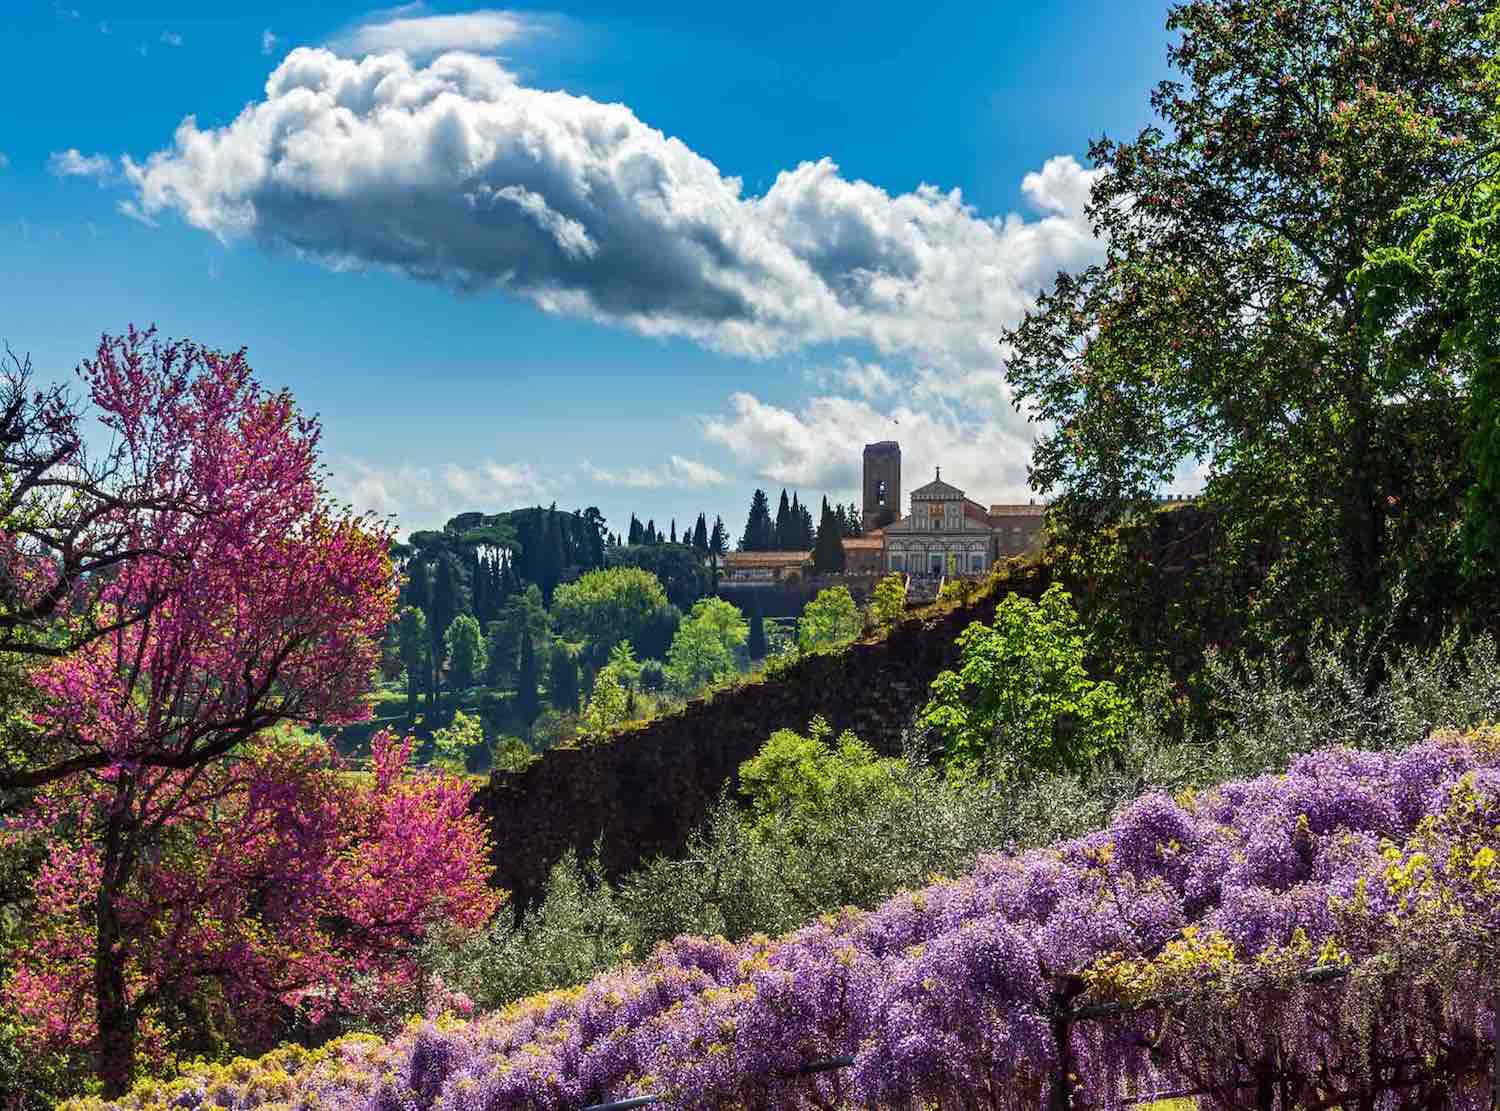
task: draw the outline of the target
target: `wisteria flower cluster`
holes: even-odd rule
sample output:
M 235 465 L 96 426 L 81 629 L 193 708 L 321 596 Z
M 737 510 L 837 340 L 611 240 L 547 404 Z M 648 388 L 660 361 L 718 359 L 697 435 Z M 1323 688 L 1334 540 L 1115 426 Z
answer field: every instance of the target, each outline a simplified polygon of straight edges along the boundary
M 1190 1086 L 1205 1107 L 1483 1107 L 1496 1024 L 1492 972 L 1500 963 L 1500 729 L 1438 736 L 1398 756 L 1329 749 L 1299 759 L 1286 774 L 1227 784 L 1199 796 L 1144 796 L 1106 830 L 1041 851 L 985 858 L 971 876 L 895 897 L 871 913 L 845 909 L 778 940 L 678 938 L 636 966 L 469 1021 L 418 1019 L 389 1043 L 361 1037 L 206 1069 L 107 1105 L 121 1110 L 275 1106 L 329 1111 L 567 1109 L 654 1092 L 670 1107 L 1040 1107 L 1062 1095 L 1076 1106 L 1110 1106 L 1137 1095 Z M 805 1065 L 843 1056 L 851 1066 L 809 1073 Z

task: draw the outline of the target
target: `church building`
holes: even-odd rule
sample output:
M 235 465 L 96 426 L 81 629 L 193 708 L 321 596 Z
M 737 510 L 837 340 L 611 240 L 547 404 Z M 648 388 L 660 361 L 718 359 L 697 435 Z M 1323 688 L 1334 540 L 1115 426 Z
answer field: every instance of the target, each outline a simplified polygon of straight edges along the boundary
M 844 541 L 847 573 L 899 572 L 921 577 L 966 577 L 986 574 L 998 559 L 1040 550 L 1046 507 L 1034 504 L 985 506 L 965 496 L 964 491 L 942 480 L 939 467 L 933 480 L 911 491 L 909 514 L 899 517 L 901 479 L 899 445 L 892 440 L 866 446 L 864 454 L 864 536 Z

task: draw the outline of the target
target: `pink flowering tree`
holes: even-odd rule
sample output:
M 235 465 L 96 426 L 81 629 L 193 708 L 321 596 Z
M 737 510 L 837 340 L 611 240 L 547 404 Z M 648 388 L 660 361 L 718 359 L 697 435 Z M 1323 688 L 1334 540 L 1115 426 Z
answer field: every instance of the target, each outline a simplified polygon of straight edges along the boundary
M 3 552 L 11 652 L 35 660 L 28 677 L 37 702 L 28 743 L 7 746 L 0 788 L 30 790 L 30 802 L 9 836 L 45 835 L 50 854 L 36 881 L 37 921 L 4 989 L 41 1044 L 93 1051 L 104 1091 L 117 1094 L 131 1083 L 139 1052 L 166 1048 L 155 1020 L 164 1005 L 214 985 L 224 1012 L 241 1028 L 285 1007 L 316 1017 L 343 1003 L 358 974 L 405 975 L 401 952 L 437 916 L 472 924 L 492 913 L 483 833 L 466 815 L 467 793 L 457 782 L 406 775 L 406 748 L 384 739 L 378 748 L 374 786 L 362 787 L 335 766 L 327 749 L 270 738 L 281 723 L 357 721 L 397 593 L 386 529 L 331 505 L 317 477 L 317 423 L 298 414 L 289 395 L 260 389 L 245 359 L 133 331 L 105 341 L 81 370 L 93 406 L 112 439 L 101 464 L 85 455 L 76 412 L 55 407 L 45 423 L 58 429 L 51 467 L 32 471 L 32 496 L 9 507 Z M 107 566 L 68 562 L 78 546 L 107 554 Z M 93 476 L 69 497 L 67 481 Z

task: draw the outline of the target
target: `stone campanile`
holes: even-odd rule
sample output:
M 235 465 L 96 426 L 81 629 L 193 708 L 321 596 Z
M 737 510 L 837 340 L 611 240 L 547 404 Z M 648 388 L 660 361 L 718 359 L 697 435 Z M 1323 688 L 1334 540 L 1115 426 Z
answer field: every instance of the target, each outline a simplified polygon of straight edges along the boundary
M 884 526 L 901 517 L 901 451 L 897 441 L 882 441 L 865 445 L 863 453 L 863 499 L 862 528 L 867 533 Z

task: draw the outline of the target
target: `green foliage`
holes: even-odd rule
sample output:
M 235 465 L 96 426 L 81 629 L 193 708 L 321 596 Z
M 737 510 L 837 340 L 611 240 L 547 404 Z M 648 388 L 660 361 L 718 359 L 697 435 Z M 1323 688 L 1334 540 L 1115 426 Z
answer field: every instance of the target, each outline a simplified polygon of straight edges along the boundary
M 813 550 L 814 569 L 820 574 L 836 574 L 844 572 L 846 559 L 842 543 L 843 530 L 841 517 L 830 508 L 825 497 L 822 506 L 822 513 Z
M 753 494 L 746 525 L 739 544 L 740 551 L 761 551 L 772 550 L 775 528 L 770 512 L 768 499 L 765 491 L 757 488 Z
M 542 601 L 541 589 L 530 583 L 526 588 L 510 595 L 502 606 L 499 616 L 488 628 L 488 678 L 491 683 L 513 680 L 518 674 L 523 638 L 528 635 L 537 643 L 545 643 L 551 636 L 551 623 Z
M 578 721 L 578 733 L 587 740 L 599 740 L 617 725 L 627 720 L 629 692 L 618 671 L 612 666 L 606 666 L 598 672 L 590 695 Z
M 904 614 L 907 588 L 905 576 L 900 574 L 885 575 L 876 585 L 870 604 L 870 611 L 875 624 L 879 627 L 885 627 L 895 623 Z
M 654 658 L 641 661 L 638 679 L 641 690 L 652 693 L 661 691 L 666 686 L 666 675 L 663 661 Z
M 520 662 L 518 672 L 516 697 L 514 703 L 516 713 L 527 728 L 535 721 L 541 708 L 539 689 L 541 674 L 533 640 L 529 633 L 523 632 L 521 642 Z
M 841 585 L 822 590 L 806 607 L 798 622 L 797 640 L 799 648 L 803 651 L 843 644 L 855 639 L 863 629 L 858 609 L 847 588 Z
M 469 614 L 460 614 L 451 622 L 444 636 L 445 650 L 451 685 L 459 691 L 472 687 L 485 670 L 487 659 L 487 648 L 477 620 Z
M 496 770 L 514 772 L 520 771 L 537 759 L 536 754 L 522 738 L 506 733 L 496 738 L 491 749 L 491 767 Z
M 663 586 L 654 575 L 640 567 L 614 567 L 590 572 L 574 582 L 559 586 L 555 595 L 551 614 L 560 632 L 570 639 L 583 641 L 588 659 L 602 664 L 615 644 L 627 639 L 639 644 L 649 635 L 654 622 L 660 622 L 670 608 Z
M 1367 325 L 1377 329 L 1401 327 L 1409 359 L 1436 362 L 1440 373 L 1468 379 L 1466 450 L 1474 470 L 1474 480 L 1465 497 L 1464 570 L 1474 580 L 1500 577 L 1500 321 L 1495 310 L 1500 297 L 1500 113 L 1492 110 L 1478 135 L 1480 153 L 1456 175 L 1416 200 L 1411 209 L 1423 222 L 1409 242 L 1373 250 L 1360 276 L 1369 302 Z M 1486 29 L 1491 51 L 1485 72 L 1491 97 L 1500 91 L 1500 63 L 1494 50 L 1500 35 L 1500 13 L 1492 13 Z
M 685 695 L 735 672 L 739 669 L 738 651 L 748 640 L 748 625 L 737 607 L 721 599 L 709 598 L 698 601 L 679 627 L 668 652 L 665 671 L 669 685 Z
M 580 695 L 580 685 L 578 668 L 572 654 L 563 643 L 559 642 L 553 646 L 548 667 L 548 678 L 549 700 L 554 708 L 563 713 L 577 711 Z
M 633 645 L 626 639 L 618 643 L 612 648 L 609 655 L 608 666 L 615 671 L 623 685 L 629 689 L 635 688 L 639 682 L 642 665 L 636 658 Z
M 901 760 L 879 757 L 873 749 L 847 730 L 830 744 L 831 729 L 823 718 L 814 718 L 805 736 L 790 729 L 775 731 L 756 756 L 740 765 L 738 776 L 740 788 L 759 831 L 781 821 L 827 821 L 878 802 L 880 798 L 896 788 Z
M 433 735 L 433 748 L 432 765 L 460 774 L 466 772 L 472 754 L 481 751 L 485 745 L 482 723 L 479 717 L 460 711 L 456 712 L 450 725 L 436 730 Z
M 751 660 L 760 660 L 766 656 L 768 648 L 763 615 L 758 606 L 753 611 L 750 617 L 747 645 L 747 654 Z
M 783 790 L 785 820 L 764 820 L 724 799 L 675 858 L 658 857 L 611 883 L 596 865 L 567 856 L 552 870 L 541 907 L 517 925 L 506 915 L 481 937 L 434 942 L 426 963 L 485 1010 L 539 991 L 581 983 L 593 973 L 648 954 L 657 943 L 682 934 L 722 935 L 736 941 L 756 933 L 781 934 L 846 905 L 871 907 L 894 892 L 970 871 L 981 853 L 1044 846 L 1100 828 L 1144 789 L 1179 793 L 1282 769 L 1298 754 L 1334 743 L 1391 750 L 1405 748 L 1435 730 L 1500 719 L 1500 661 L 1495 640 L 1484 636 L 1465 646 L 1452 635 L 1430 650 L 1389 651 L 1380 667 L 1336 638 L 1312 645 L 1317 681 L 1308 689 L 1245 658 L 1222 659 L 1210 682 L 1220 724 L 1184 740 L 1162 731 L 1172 712 L 1170 690 L 1144 688 L 1118 749 L 1085 772 L 1032 770 L 1003 781 L 943 776 L 914 748 L 901 760 L 842 759 L 837 748 L 809 746 L 810 738 L 778 734 L 758 756 L 766 797 Z M 796 783 L 794 769 L 808 765 L 831 778 L 876 774 L 876 786 L 844 807 L 822 805 L 823 791 Z
M 657 544 L 614 548 L 607 553 L 606 562 L 609 567 L 636 567 L 650 572 L 659 580 L 669 602 L 684 611 L 700 598 L 708 594 L 711 588 L 711 575 L 703 560 L 707 553 L 707 535 L 705 530 L 702 555 L 684 544 Z
M 973 623 L 959 635 L 960 660 L 958 671 L 944 671 L 932 682 L 932 697 L 917 721 L 943 738 L 949 762 L 1003 778 L 1025 769 L 1082 770 L 1116 746 L 1125 726 L 1128 706 L 1111 681 L 1095 682 L 1085 673 L 1085 640 L 1068 592 L 1054 583 L 1036 604 L 1013 593 L 999 604 L 992 624 Z
M 1456 510 L 1447 443 L 1461 415 L 1459 384 L 1439 359 L 1414 357 L 1395 318 L 1370 326 L 1370 292 L 1355 279 L 1369 251 L 1408 240 L 1419 222 L 1408 201 L 1451 178 L 1469 157 L 1480 120 L 1479 69 L 1492 50 L 1479 36 L 1480 0 L 1425 0 L 1399 7 L 1303 0 L 1274 4 L 1189 0 L 1171 10 L 1173 81 L 1160 84 L 1152 100 L 1160 120 L 1128 143 L 1097 142 L 1089 153 L 1098 167 L 1090 211 L 1108 253 L 1101 264 L 1059 279 L 1006 341 L 1013 350 L 1006 376 L 1047 428 L 1034 450 L 1030 479 L 1042 492 L 1061 492 L 1052 512 L 1076 531 L 1139 509 L 1186 464 L 1207 464 L 1207 494 L 1221 516 L 1225 549 L 1214 557 L 1224 567 L 1259 564 L 1267 573 L 1250 602 L 1250 623 L 1268 639 L 1306 627 L 1318 613 L 1373 612 L 1401 565 L 1440 556 Z

